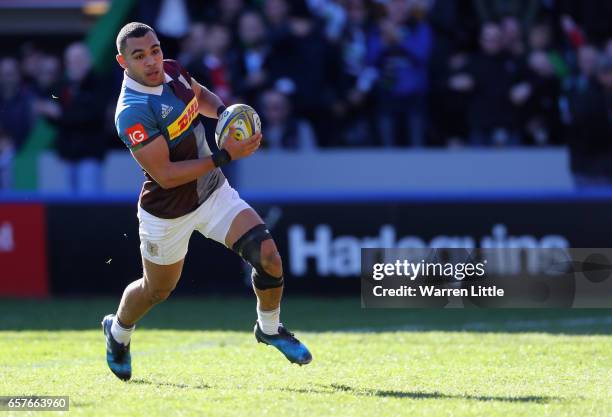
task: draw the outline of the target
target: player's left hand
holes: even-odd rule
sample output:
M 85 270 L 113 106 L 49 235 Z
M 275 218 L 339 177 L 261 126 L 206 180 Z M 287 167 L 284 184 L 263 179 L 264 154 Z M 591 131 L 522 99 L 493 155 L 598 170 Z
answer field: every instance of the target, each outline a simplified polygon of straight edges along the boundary
M 256 133 L 250 137 L 246 139 L 241 141 L 235 140 L 231 140 L 234 136 L 233 127 L 230 127 L 229 138 L 224 143 L 222 148 L 226 150 L 230 155 L 233 160 L 237 160 L 251 155 L 260 147 L 262 138 L 262 133 Z

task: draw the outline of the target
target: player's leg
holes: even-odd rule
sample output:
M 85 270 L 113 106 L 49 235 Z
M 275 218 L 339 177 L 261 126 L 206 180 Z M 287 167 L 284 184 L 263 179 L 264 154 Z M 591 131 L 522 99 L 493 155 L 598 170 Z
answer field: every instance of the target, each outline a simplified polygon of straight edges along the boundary
M 179 280 L 182 270 L 184 259 L 169 265 L 159 265 L 143 258 L 144 277 L 128 285 L 124 291 L 117 313 L 105 316 L 102 322 L 103 329 L 106 337 L 107 351 L 107 363 L 112 372 L 119 378 L 123 380 L 129 380 L 131 376 L 130 338 L 135 328 L 135 323 L 141 318 L 156 304 L 167 299 Z
M 179 218 L 170 220 L 158 218 L 139 208 L 139 233 L 141 241 L 140 249 L 143 262 L 143 277 L 129 284 L 123 294 L 117 313 L 108 315 L 103 319 L 102 324 L 106 339 L 107 351 L 107 362 L 112 372 L 121 379 L 128 380 L 131 376 L 130 339 L 135 327 L 135 323 L 141 318 L 156 304 L 166 299 L 175 287 L 181 275 L 184 259 L 187 252 L 189 239 L 194 228 L 195 214 L 189 214 Z
M 225 244 L 244 258 L 253 267 L 252 282 L 257 299 L 257 312 L 258 318 L 255 328 L 255 337 L 260 342 L 274 346 L 284 354 L 289 361 L 303 365 L 311 362 L 312 357 L 308 349 L 279 322 L 280 312 L 280 303 L 284 286 L 282 263 L 280 255 L 273 239 L 260 217 L 252 208 L 245 208 L 233 220 L 225 238 Z
M 128 285 L 125 289 L 116 315 L 120 324 L 124 327 L 130 328 L 139 320 L 155 305 L 167 299 L 176 286 L 180 277 L 184 263 L 184 259 L 170 265 L 159 265 L 143 258 L 143 263 L 144 277 Z
M 259 266 L 251 264 L 254 268 L 253 273 L 254 275 L 253 288 L 258 300 L 258 311 L 263 311 L 267 312 L 275 310 L 279 308 L 283 290 L 283 276 L 282 261 L 274 240 L 270 236 L 259 244 L 251 245 L 255 250 L 259 249 L 259 254 L 254 254 L 255 258 L 259 257 Z M 232 248 L 244 257 L 234 246 L 238 243 L 239 249 L 247 245 L 246 239 L 252 240 L 255 233 L 251 233 L 251 237 L 246 233 L 258 226 L 263 226 L 264 223 L 260 217 L 252 208 L 248 208 L 239 213 L 233 220 L 225 240 L 227 247 Z M 267 275 L 268 280 L 267 284 L 255 285 L 257 281 L 261 280 L 260 275 Z M 257 271 L 258 267 L 262 269 L 262 274 Z M 238 241 L 243 238 L 242 242 Z

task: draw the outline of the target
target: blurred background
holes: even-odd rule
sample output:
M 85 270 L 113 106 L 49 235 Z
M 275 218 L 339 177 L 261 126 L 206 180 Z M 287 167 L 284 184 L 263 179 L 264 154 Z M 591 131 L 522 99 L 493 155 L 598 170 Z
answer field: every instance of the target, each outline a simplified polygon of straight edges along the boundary
M 612 247 L 612 2 L 601 0 L 202 0 L 0 0 L 0 296 L 38 296 L 76 294 L 120 294 L 125 284 L 141 276 L 135 208 L 143 174 L 117 136 L 113 118 L 123 75 L 115 60 L 115 36 L 127 21 L 143 21 L 156 29 L 166 58 L 179 60 L 197 80 L 220 96 L 226 104 L 249 103 L 263 120 L 264 148 L 251 158 L 231 165 L 226 173 L 232 183 L 266 220 L 281 247 L 290 292 L 320 294 L 358 293 L 361 247 Z M 198 236 L 193 238 L 179 292 L 191 294 L 219 292 L 249 293 L 248 276 L 237 256 Z M 214 120 L 206 122 L 209 144 L 214 148 Z

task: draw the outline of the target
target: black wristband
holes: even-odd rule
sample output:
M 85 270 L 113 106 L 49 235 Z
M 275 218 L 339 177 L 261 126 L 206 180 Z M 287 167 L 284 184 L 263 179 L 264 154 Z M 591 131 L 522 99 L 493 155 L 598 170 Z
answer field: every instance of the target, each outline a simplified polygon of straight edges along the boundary
M 216 168 L 217 167 L 222 167 L 230 163 L 232 159 L 231 156 L 227 150 L 223 149 L 221 149 L 221 150 L 212 154 L 212 160 Z
M 219 118 L 221 114 L 226 110 L 226 106 L 222 104 L 223 105 L 220 105 L 217 109 L 217 115 Z

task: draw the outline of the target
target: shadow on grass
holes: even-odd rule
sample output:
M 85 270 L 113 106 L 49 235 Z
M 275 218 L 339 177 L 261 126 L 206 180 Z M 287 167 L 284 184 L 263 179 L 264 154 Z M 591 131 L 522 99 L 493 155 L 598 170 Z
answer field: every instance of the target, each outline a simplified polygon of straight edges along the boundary
M 206 384 L 192 385 L 178 383 L 164 382 L 154 381 L 142 378 L 133 379 L 127 383 L 131 384 L 144 385 L 151 385 L 159 387 L 170 387 L 182 389 L 193 389 L 204 390 L 209 389 L 212 387 Z
M 563 399 L 558 397 L 531 395 L 525 396 L 501 396 L 449 394 L 438 392 L 387 390 L 368 388 L 355 388 L 348 385 L 332 383 L 328 385 L 319 385 L 319 388 L 310 388 L 312 389 L 285 387 L 272 389 L 278 391 L 305 394 L 328 394 L 332 395 L 342 392 L 361 397 L 375 397 L 407 399 L 437 399 L 442 400 L 451 399 L 490 402 L 527 403 L 533 403 L 542 404 L 560 401 Z M 177 383 L 154 381 L 142 378 L 130 380 L 129 384 L 150 385 L 160 387 L 170 387 L 182 389 L 192 389 L 203 390 L 212 389 L 213 387 L 206 384 L 192 385 Z
M 349 393 L 356 396 L 392 398 L 423 399 L 451 399 L 481 401 L 487 402 L 491 401 L 504 402 L 519 402 L 543 404 L 562 400 L 558 397 L 542 396 L 515 396 L 511 397 L 507 396 L 469 395 L 451 394 L 446 394 L 438 392 L 386 390 L 366 388 L 356 388 L 342 384 L 331 384 L 329 385 L 321 385 L 321 389 L 281 388 L 280 391 L 308 394 L 312 393 L 321 394 L 337 394 L 339 391 Z

